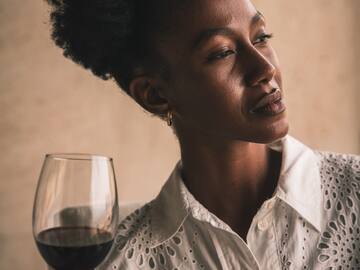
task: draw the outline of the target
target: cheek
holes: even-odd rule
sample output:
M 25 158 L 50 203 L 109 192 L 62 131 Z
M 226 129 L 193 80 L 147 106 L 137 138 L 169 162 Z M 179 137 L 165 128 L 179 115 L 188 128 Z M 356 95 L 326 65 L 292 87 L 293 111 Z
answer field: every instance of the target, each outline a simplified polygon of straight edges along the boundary
M 213 107 L 220 106 L 216 103 L 224 103 L 237 98 L 239 88 L 235 78 L 234 78 L 226 68 L 216 68 L 212 67 L 210 68 L 204 68 L 199 72 L 192 70 L 187 71 L 182 79 L 183 85 L 182 84 L 183 90 L 190 94 L 190 98 L 195 102 L 199 102 L 204 105 L 208 104 Z
M 238 72 L 235 67 L 234 57 L 230 57 L 220 60 L 215 63 L 209 64 L 204 64 L 193 69 L 186 71 L 185 75 L 189 82 L 197 88 L 199 92 L 203 92 L 202 94 L 207 97 L 210 93 L 215 99 L 220 99 L 224 98 L 228 95 L 234 96 L 239 89 L 241 79 Z
M 176 110 L 185 122 L 192 122 L 198 126 L 202 126 L 210 130 L 213 128 L 227 129 L 235 123 L 232 121 L 238 121 L 235 117 L 241 115 L 242 108 L 241 104 L 242 98 L 242 92 L 236 79 L 228 75 L 230 73 L 214 69 L 213 72 L 198 72 L 190 71 L 186 72 L 184 76 L 179 76 L 175 89 L 176 97 L 174 96 L 176 103 Z

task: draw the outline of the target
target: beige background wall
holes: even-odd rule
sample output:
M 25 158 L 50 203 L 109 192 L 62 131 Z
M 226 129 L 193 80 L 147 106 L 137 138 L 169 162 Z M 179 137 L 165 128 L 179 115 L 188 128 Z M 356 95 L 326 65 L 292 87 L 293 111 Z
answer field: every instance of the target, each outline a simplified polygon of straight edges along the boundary
M 155 196 L 179 157 L 175 138 L 165 124 L 145 113 L 137 106 L 111 82 L 103 82 L 61 56 L 62 52 L 50 41 L 47 7 L 44 1 L 0 0 L 0 198 L 0 269 L 44 269 L 43 264 L 35 248 L 31 233 L 31 215 L 34 191 L 44 154 L 50 152 L 84 152 L 99 153 L 114 157 L 120 201 L 145 201 Z M 360 54 L 359 28 L 360 0 L 311 0 L 295 1 L 279 0 L 273 1 L 257 0 L 258 8 L 266 15 L 269 25 L 269 30 L 275 33 L 274 46 L 277 50 L 282 64 L 291 123 L 291 134 L 314 148 L 343 152 L 360 153 L 360 99 L 359 84 Z

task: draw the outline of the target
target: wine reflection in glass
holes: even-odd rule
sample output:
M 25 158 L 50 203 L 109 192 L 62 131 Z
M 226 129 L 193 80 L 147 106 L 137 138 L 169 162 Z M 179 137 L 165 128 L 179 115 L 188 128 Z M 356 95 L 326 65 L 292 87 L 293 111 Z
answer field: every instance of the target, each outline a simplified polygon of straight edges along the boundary
M 93 270 L 103 261 L 110 250 L 114 239 L 119 214 L 116 184 L 112 159 L 102 156 L 83 154 L 52 154 L 46 155 L 38 183 L 33 210 L 33 234 L 40 253 L 51 269 L 59 270 Z

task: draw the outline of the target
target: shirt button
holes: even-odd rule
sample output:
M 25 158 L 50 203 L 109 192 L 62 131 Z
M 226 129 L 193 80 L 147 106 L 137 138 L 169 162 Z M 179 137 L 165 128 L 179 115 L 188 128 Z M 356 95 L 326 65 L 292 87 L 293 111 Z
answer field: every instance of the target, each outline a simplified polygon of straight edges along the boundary
M 269 201 L 268 200 L 265 206 L 266 209 L 270 209 L 274 206 L 275 202 L 273 199 Z
M 257 226 L 260 231 L 264 231 L 268 229 L 270 224 L 268 221 L 264 220 L 263 220 L 259 222 L 258 222 Z

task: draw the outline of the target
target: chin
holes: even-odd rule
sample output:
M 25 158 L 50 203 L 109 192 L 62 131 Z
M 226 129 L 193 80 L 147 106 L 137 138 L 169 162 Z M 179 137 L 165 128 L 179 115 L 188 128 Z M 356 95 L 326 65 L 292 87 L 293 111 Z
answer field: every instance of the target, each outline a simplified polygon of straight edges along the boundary
M 260 123 L 258 122 L 247 130 L 251 131 L 244 136 L 237 138 L 240 140 L 256 143 L 263 144 L 268 144 L 276 141 L 284 137 L 288 134 L 289 129 L 289 125 L 286 117 L 282 117 L 270 123 Z
M 276 141 L 284 137 L 288 134 L 289 130 L 289 126 L 288 122 L 286 118 L 283 119 L 267 127 L 262 131 L 264 132 L 259 132 L 257 135 L 256 142 L 264 144 L 268 144 Z

